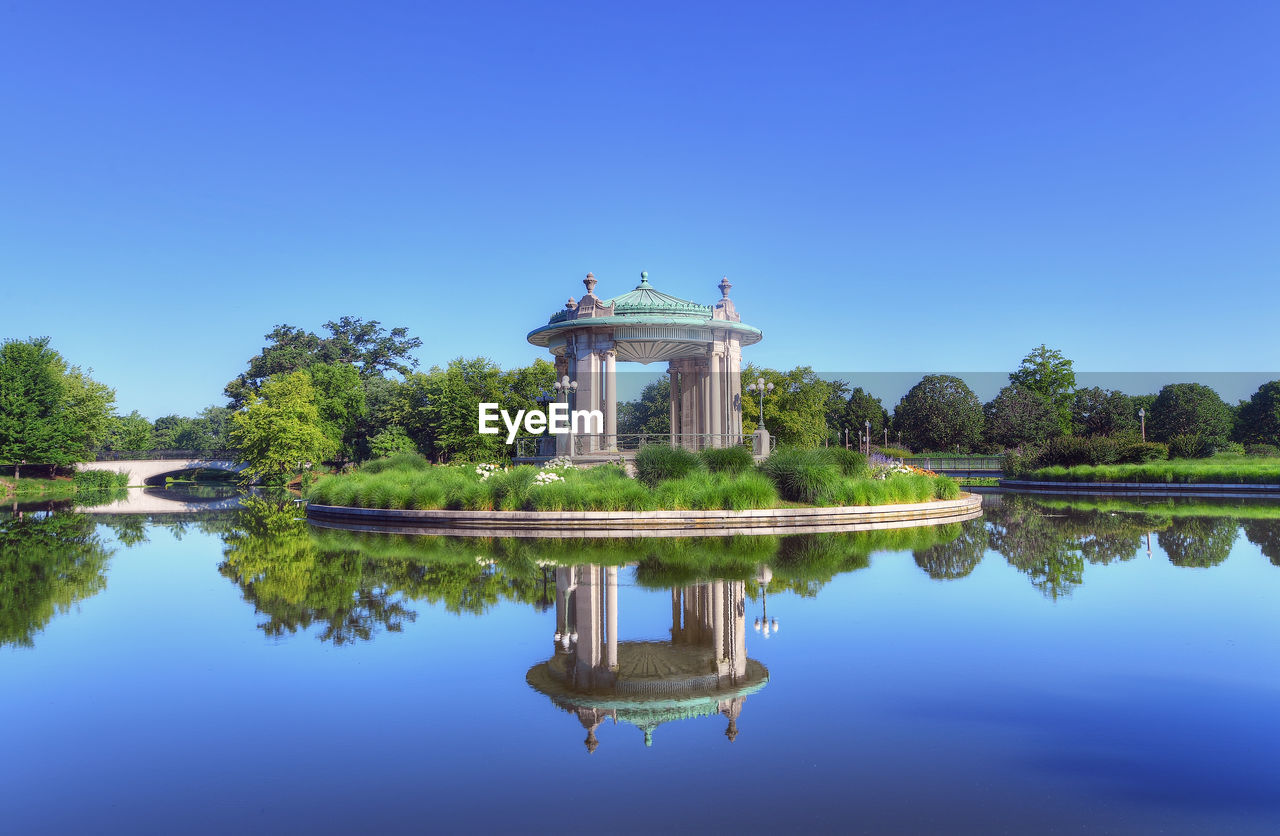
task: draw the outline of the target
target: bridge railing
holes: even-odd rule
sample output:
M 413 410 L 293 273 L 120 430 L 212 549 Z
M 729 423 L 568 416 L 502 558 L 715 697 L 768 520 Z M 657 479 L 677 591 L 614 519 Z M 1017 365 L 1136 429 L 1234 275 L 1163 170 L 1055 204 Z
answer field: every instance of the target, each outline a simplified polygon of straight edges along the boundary
M 917 456 L 903 459 L 904 463 L 937 472 L 944 471 L 981 471 L 1000 472 L 1003 468 L 1003 456 L 971 457 Z
M 118 451 L 114 450 L 94 451 L 94 461 L 176 460 L 229 460 L 238 461 L 242 455 L 239 450 L 158 449 L 141 451 Z

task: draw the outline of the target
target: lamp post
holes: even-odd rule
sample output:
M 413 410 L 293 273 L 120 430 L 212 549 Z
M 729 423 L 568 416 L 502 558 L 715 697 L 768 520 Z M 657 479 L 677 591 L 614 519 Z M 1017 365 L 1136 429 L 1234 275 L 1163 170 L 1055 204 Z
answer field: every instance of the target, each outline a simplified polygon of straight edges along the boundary
M 575 405 L 571 400 L 571 396 L 575 394 L 578 387 L 578 381 L 570 379 L 569 375 L 564 375 L 560 380 L 556 381 L 553 387 L 557 394 L 563 394 L 571 412 Z M 569 434 L 569 447 L 568 452 L 571 457 L 575 454 L 575 446 L 572 417 L 570 417 Z
M 762 376 L 755 382 L 750 384 L 746 387 L 748 392 L 759 394 L 759 421 L 758 426 L 763 428 L 763 398 L 767 391 L 770 393 L 776 388 L 772 382 L 766 383 Z
M 1145 408 L 1140 407 L 1139 411 L 1139 415 L 1141 423 L 1141 434 L 1142 440 L 1145 444 Z
M 770 620 L 767 613 L 767 584 L 772 580 L 772 571 L 766 566 L 762 566 L 756 580 L 760 588 L 762 603 L 762 617 L 755 618 L 753 627 L 756 631 L 761 633 L 766 640 L 772 633 L 776 633 L 780 627 L 777 618 Z
M 865 427 L 866 443 L 866 452 L 868 456 L 870 453 L 870 421 L 865 419 L 864 423 Z

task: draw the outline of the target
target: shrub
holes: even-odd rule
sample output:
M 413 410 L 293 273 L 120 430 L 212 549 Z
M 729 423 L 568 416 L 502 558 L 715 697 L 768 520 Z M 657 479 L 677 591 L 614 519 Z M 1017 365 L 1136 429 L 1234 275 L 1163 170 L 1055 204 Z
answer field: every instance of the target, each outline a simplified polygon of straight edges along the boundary
M 831 493 L 841 479 L 840 470 L 826 451 L 818 449 L 780 448 L 763 463 L 762 470 L 773 482 L 780 495 L 786 500 L 804 503 L 815 503 L 822 497 Z
M 890 458 L 908 458 L 914 455 L 911 451 L 904 448 L 891 446 L 889 447 L 877 447 L 875 451 Z
M 1170 459 L 1202 458 L 1212 454 L 1206 454 L 1206 442 L 1200 435 L 1194 434 L 1174 435 L 1168 442 L 1169 451 L 1168 455 Z
M 1280 455 L 1280 447 L 1270 444 L 1261 443 L 1245 445 L 1244 450 L 1247 455 L 1254 456 L 1276 457 Z
M 635 463 L 638 479 L 651 487 L 665 480 L 681 478 L 704 468 L 703 461 L 697 454 L 679 447 L 674 447 L 658 444 L 644 446 L 637 452 Z
M 128 474 L 113 471 L 101 470 L 87 470 L 74 473 L 72 482 L 77 491 L 105 491 L 117 488 L 124 488 L 128 486 Z
M 870 469 L 868 465 L 868 459 L 865 454 L 842 447 L 832 447 L 825 450 L 827 455 L 839 469 L 842 475 L 849 477 L 864 477 L 870 475 Z
M 1133 441 L 1119 443 L 1117 462 L 1138 464 L 1165 459 L 1169 456 L 1169 446 L 1158 442 L 1149 442 Z
M 720 448 L 707 448 L 701 451 L 700 455 L 708 470 L 714 473 L 722 472 L 729 473 L 740 473 L 750 470 L 754 464 L 753 455 L 748 448 L 741 446 L 733 446 Z
M 1038 468 L 1042 452 L 1040 448 L 1028 447 L 1008 450 L 1004 455 L 1003 464 L 1003 473 L 1007 476 L 1017 478 L 1021 477 Z
M 1058 466 L 1069 467 L 1083 464 L 1092 465 L 1111 464 L 1117 461 L 1119 453 L 1119 446 L 1114 440 L 1104 437 L 1081 437 L 1066 436 L 1052 439 L 1044 445 L 1038 466 Z

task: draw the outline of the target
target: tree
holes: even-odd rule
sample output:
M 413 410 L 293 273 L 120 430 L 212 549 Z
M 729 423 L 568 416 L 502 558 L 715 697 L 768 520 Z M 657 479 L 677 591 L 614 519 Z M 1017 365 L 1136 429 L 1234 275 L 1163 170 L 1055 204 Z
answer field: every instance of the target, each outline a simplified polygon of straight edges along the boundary
M 833 388 L 833 396 L 829 402 L 827 417 L 827 424 L 835 434 L 836 443 L 844 444 L 846 428 L 851 442 L 859 433 L 865 433 L 869 421 L 872 441 L 878 444 L 882 442 L 884 431 L 889 421 L 889 415 L 881 401 L 860 387 L 850 390 L 841 380 L 831 384 Z
M 988 437 L 993 443 L 1007 448 L 1020 446 L 1024 444 L 1041 445 L 1050 438 L 1061 435 L 1056 411 L 1052 403 L 1040 394 L 1011 385 L 1003 388 L 993 400 L 984 406 L 985 429 Z
M 973 392 L 960 378 L 948 375 L 927 375 L 908 392 L 895 408 L 893 421 L 894 427 L 902 432 L 906 442 L 914 450 L 950 450 L 958 446 L 965 451 L 971 450 L 981 442 L 984 426 L 982 405 Z
M 1260 386 L 1250 399 L 1241 406 L 1237 426 L 1237 435 L 1240 440 L 1249 443 L 1280 445 L 1280 381 L 1271 381 Z
M 670 377 L 664 376 L 646 385 L 637 400 L 619 403 L 618 408 L 618 433 L 623 434 L 668 434 L 670 430 Z
M 311 332 L 286 324 L 278 325 L 264 337 L 269 341 L 259 354 L 249 360 L 247 370 L 228 383 L 224 390 L 233 409 L 238 408 L 271 376 L 305 369 L 317 364 L 344 364 L 352 366 L 363 379 L 372 379 L 391 371 L 406 375 L 417 366 L 417 361 L 408 355 L 422 345 L 420 338 L 409 337 L 406 328 L 394 328 L 388 333 L 375 319 L 368 322 L 352 317 L 343 317 L 339 320 L 324 323 L 331 335 L 322 338 Z
M 1024 357 L 1019 368 L 1009 375 L 1009 380 L 1014 387 L 1040 395 L 1052 404 L 1057 418 L 1061 434 L 1069 433 L 1072 401 L 1075 385 L 1075 378 L 1072 362 L 1059 351 L 1042 344 Z
M 358 457 L 360 441 L 358 431 L 367 414 L 364 386 L 359 374 L 353 366 L 343 363 L 318 363 L 307 368 L 315 394 L 322 430 L 332 443 L 336 455 L 345 462 Z
M 811 447 L 821 446 L 828 438 L 826 411 L 833 384 L 818 377 L 811 367 L 801 366 L 785 373 L 749 365 L 742 370 L 742 397 L 744 434 L 750 435 L 757 428 L 759 399 L 757 394 L 746 391 L 746 386 L 762 377 L 776 388 L 764 397 L 764 425 L 778 444 Z
M 1092 436 L 1114 436 L 1123 434 L 1136 433 L 1138 429 L 1137 409 L 1131 397 L 1117 390 L 1109 390 L 1098 387 L 1090 387 L 1076 390 L 1072 403 L 1072 429 L 1074 434 Z
M 1229 407 L 1213 389 L 1198 383 L 1168 384 L 1160 390 L 1147 416 L 1148 435 L 1156 440 L 1166 442 L 1178 435 L 1196 435 L 1208 440 L 1225 440 L 1231 433 L 1231 420 Z
M 56 466 L 66 466 L 85 457 L 83 427 L 64 412 L 66 404 L 65 363 L 59 354 L 49 347 L 49 338 L 34 338 L 26 341 L 6 340 L 0 348 L 0 463 L 14 465 L 16 477 L 20 476 L 21 465 L 27 462 Z
M 106 440 L 111 424 L 115 403 L 115 390 L 93 379 L 78 367 L 72 367 L 63 374 L 63 392 L 59 420 L 63 424 L 76 461 L 89 460 L 95 450 L 99 449 Z
M 152 449 L 153 428 L 151 422 L 135 410 L 127 415 L 114 415 L 109 424 L 105 445 L 106 449 L 121 451 L 143 451 Z
M 324 461 L 336 452 L 336 445 L 322 430 L 316 392 L 308 373 L 301 371 L 271 377 L 261 385 L 259 395 L 251 396 L 244 409 L 232 415 L 232 440 L 248 462 L 247 475 L 271 481 L 281 480 L 305 462 Z

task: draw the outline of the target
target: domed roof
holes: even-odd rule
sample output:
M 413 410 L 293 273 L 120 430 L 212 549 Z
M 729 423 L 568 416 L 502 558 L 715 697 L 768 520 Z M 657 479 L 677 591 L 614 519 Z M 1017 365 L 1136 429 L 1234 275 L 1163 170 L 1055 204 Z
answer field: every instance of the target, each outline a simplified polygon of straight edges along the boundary
M 714 312 L 713 307 L 682 299 L 659 291 L 648 283 L 647 272 L 641 272 L 641 282 L 631 291 L 604 302 L 602 307 L 612 307 L 615 316 L 630 315 L 643 315 L 688 314 L 704 319 L 712 317 Z

